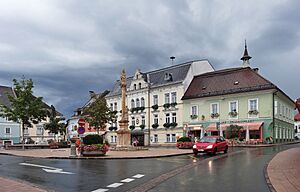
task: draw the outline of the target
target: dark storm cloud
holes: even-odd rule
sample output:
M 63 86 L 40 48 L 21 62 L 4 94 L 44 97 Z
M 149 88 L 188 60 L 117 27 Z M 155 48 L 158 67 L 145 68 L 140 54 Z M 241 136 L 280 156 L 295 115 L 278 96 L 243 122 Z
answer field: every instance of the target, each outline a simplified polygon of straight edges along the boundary
M 1 84 L 8 85 L 13 78 L 19 78 L 23 76 L 34 79 L 35 85 L 35 94 L 42 96 L 50 104 L 54 104 L 56 108 L 69 117 L 77 107 L 81 107 L 88 98 L 88 90 L 99 92 L 110 88 L 118 77 L 122 68 L 126 68 L 127 74 L 132 76 L 137 67 L 143 71 L 147 71 L 170 65 L 169 56 L 176 56 L 175 64 L 197 59 L 209 59 L 216 69 L 227 67 L 234 67 L 241 64 L 240 57 L 242 56 L 244 39 L 247 38 L 249 52 L 252 57 L 251 64 L 255 67 L 259 67 L 262 74 L 281 88 L 293 98 L 299 97 L 299 93 L 295 88 L 298 75 L 294 69 L 298 67 L 299 55 L 299 3 L 295 1 L 195 1 L 191 0 L 185 1 L 140 1 L 90 1 L 86 2 L 78 1 L 62 1 L 58 0 L 46 1 L 29 0 L 25 2 L 16 0 L 0 1 L 0 76 Z

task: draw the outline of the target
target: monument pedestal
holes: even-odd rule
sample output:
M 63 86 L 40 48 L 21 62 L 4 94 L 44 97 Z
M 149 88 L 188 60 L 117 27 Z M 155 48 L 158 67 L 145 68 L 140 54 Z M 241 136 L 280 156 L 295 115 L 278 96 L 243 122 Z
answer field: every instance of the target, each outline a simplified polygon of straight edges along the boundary
M 120 147 L 131 147 L 131 132 L 128 130 L 122 129 L 121 127 L 121 129 L 117 131 L 117 136 L 118 140 L 117 145 L 118 149 Z

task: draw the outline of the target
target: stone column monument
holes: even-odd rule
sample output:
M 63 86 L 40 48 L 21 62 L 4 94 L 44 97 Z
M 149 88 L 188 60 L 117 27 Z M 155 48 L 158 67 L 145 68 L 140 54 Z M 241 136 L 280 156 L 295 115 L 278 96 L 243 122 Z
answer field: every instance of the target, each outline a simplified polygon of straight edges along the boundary
M 122 114 L 121 119 L 119 122 L 120 129 L 117 132 L 117 136 L 118 140 L 117 145 L 118 148 L 122 148 L 131 147 L 131 133 L 129 129 L 128 128 L 128 109 L 126 106 L 126 76 L 125 71 L 123 68 L 121 75 L 120 80 L 121 78 L 121 84 L 122 102 Z

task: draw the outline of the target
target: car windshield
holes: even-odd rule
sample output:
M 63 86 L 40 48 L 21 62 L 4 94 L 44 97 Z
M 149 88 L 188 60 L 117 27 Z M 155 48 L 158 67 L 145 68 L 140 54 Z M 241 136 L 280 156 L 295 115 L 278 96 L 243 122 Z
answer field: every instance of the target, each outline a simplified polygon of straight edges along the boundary
M 216 138 L 210 137 L 203 137 L 200 141 L 200 142 L 205 143 L 214 143 L 216 140 Z

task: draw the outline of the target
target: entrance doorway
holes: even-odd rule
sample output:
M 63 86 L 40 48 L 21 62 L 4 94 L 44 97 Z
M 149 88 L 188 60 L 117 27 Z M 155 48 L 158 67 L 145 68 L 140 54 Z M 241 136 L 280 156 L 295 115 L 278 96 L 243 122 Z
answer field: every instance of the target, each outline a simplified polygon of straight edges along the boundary
M 138 141 L 137 146 L 144 146 L 144 132 L 142 131 L 132 131 L 131 134 L 131 143 L 132 145 L 135 140 L 136 140 Z

